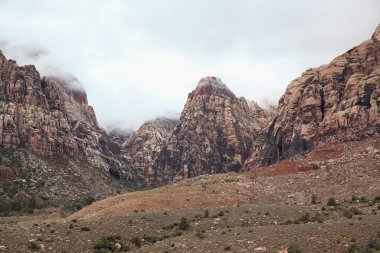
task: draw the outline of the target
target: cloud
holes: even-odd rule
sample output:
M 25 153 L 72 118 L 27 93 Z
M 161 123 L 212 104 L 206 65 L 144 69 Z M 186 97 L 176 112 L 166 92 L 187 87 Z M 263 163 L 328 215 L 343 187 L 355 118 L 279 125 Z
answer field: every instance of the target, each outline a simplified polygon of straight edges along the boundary
M 212 75 L 219 76 L 236 95 L 260 102 L 277 100 L 283 93 L 288 83 L 302 73 L 305 69 L 323 64 L 369 37 L 379 22 L 380 2 L 376 0 L 362 0 L 311 1 L 293 0 L 280 1 L 226 0 L 138 0 L 54 0 L 16 1 L 4 0 L 0 2 L 0 46 L 7 58 L 15 58 L 19 64 L 35 64 L 42 74 L 70 73 L 80 80 L 88 95 L 89 102 L 94 106 L 99 121 L 104 127 L 119 121 L 126 126 L 136 128 L 146 120 L 172 112 L 178 114 L 182 109 L 188 94 L 202 77 Z

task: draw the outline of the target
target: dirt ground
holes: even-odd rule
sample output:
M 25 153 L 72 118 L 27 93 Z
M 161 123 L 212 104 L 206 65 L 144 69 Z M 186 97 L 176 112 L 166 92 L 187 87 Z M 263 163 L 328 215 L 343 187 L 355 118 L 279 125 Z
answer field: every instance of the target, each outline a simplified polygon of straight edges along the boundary
M 294 244 L 305 252 L 363 252 L 371 240 L 375 240 L 380 229 L 380 139 L 374 139 L 360 142 L 349 142 L 333 146 L 321 148 L 309 153 L 300 155 L 289 161 L 246 172 L 204 176 L 189 179 L 172 185 L 145 191 L 140 191 L 119 195 L 96 202 L 78 212 L 66 217 L 59 215 L 57 210 L 52 210 L 50 214 L 0 218 L 0 252 L 118 252 L 124 252 L 123 246 L 128 247 L 134 252 L 279 252 Z M 107 237 L 109 247 L 122 246 L 119 251 L 113 249 L 101 251 L 102 237 Z M 182 227 L 181 218 L 185 218 L 189 226 Z

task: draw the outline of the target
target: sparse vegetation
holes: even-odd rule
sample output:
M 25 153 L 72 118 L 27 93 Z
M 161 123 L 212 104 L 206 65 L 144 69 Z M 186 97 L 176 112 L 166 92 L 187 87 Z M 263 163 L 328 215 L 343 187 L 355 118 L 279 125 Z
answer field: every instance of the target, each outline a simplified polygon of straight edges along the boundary
M 112 234 L 102 237 L 98 242 L 97 241 L 94 247 L 95 253 L 106 253 L 122 251 L 127 251 L 130 249 L 124 245 L 121 240 L 121 236 L 119 235 Z
M 180 230 L 185 230 L 189 229 L 190 225 L 186 217 L 182 217 L 184 218 L 181 218 L 181 220 L 178 226 Z
M 334 207 L 338 205 L 338 204 L 336 200 L 334 197 L 330 197 L 327 203 L 327 206 L 333 206 Z
M 204 239 L 206 237 L 205 232 L 205 230 L 203 229 L 198 229 L 196 233 L 196 236 L 200 239 Z
M 204 218 L 209 218 L 209 211 L 207 208 L 204 212 Z
M 323 223 L 323 218 L 318 214 L 314 216 L 311 216 L 310 213 L 307 212 L 299 218 L 294 220 L 288 220 L 281 224 L 284 224 L 282 225 L 297 224 L 303 224 L 311 222 Z
M 32 241 L 29 241 L 28 249 L 32 250 L 33 251 L 39 251 L 41 249 L 41 245 L 36 241 L 34 240 L 30 240 Z
M 344 211 L 343 216 L 347 218 L 351 218 L 355 215 L 359 215 L 363 213 L 358 209 L 353 207 L 354 208 L 347 209 Z
M 83 199 L 79 199 L 71 202 L 66 203 L 64 206 L 64 210 L 70 212 L 75 212 L 80 210 L 87 206 L 92 204 L 95 200 L 95 198 L 90 196 Z
M 301 249 L 298 245 L 294 244 L 291 244 L 288 248 L 288 250 L 287 248 L 288 253 L 305 253 L 305 251 Z
M 83 227 L 81 227 L 80 230 L 83 231 L 90 231 L 90 228 L 85 226 Z
M 137 236 L 133 236 L 135 237 L 132 237 L 131 241 L 136 247 L 141 248 L 142 244 L 142 243 L 141 239 Z
M 315 205 L 316 203 L 317 205 L 317 197 L 314 193 L 311 198 L 311 204 Z
M 228 245 L 224 247 L 225 252 L 226 251 L 230 251 L 231 250 L 231 246 L 229 245 Z

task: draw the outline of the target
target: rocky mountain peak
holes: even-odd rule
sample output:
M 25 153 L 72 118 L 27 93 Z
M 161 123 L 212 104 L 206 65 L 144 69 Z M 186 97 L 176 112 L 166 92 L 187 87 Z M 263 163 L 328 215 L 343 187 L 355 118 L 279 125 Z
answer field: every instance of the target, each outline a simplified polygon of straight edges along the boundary
M 212 86 L 218 88 L 225 89 L 229 89 L 226 84 L 223 83 L 220 78 L 213 76 L 209 76 L 202 78 L 198 83 L 196 87 L 196 88 L 200 88 L 206 86 Z
M 0 59 L 4 59 L 2 60 L 6 59 L 1 50 L 0 51 Z
M 252 156 L 244 166 L 271 164 L 288 158 L 298 153 L 311 150 L 318 147 L 346 141 L 359 140 L 380 135 L 380 61 L 380 28 L 378 26 L 371 39 L 351 49 L 332 60 L 329 64 L 308 70 L 289 84 L 285 93 L 280 100 L 276 114 L 268 129 L 266 134 L 262 135 L 263 141 L 257 141 Z
M 371 39 L 374 40 L 380 41 L 380 23 L 379 23 L 376 29 L 375 30 L 375 31 L 372 36 Z
M 140 128 L 132 133 L 125 141 L 122 145 L 122 151 L 124 156 L 130 161 L 131 161 L 140 179 L 144 179 L 146 185 L 151 185 L 154 173 L 153 166 L 164 145 L 166 145 L 167 141 L 178 122 L 178 120 L 160 117 L 144 123 Z
M 213 76 L 208 76 L 203 78 L 198 82 L 198 83 L 195 90 L 191 93 L 190 92 L 189 98 L 193 98 L 199 95 L 205 95 L 218 94 L 222 95 L 223 94 L 229 96 L 235 96 L 231 90 L 227 87 L 227 85 L 222 82 L 220 78 Z
M 242 168 L 243 163 L 250 153 L 253 142 L 261 129 L 262 123 L 258 122 L 256 112 L 261 111 L 258 106 L 253 110 L 245 99 L 236 97 L 220 79 L 215 77 L 206 77 L 201 79 L 194 91 L 190 93 L 183 110 L 181 114 L 180 120 L 157 159 L 154 168 L 156 170 L 154 174 L 156 182 L 161 183 L 173 180 L 178 180 L 199 175 L 238 171 Z

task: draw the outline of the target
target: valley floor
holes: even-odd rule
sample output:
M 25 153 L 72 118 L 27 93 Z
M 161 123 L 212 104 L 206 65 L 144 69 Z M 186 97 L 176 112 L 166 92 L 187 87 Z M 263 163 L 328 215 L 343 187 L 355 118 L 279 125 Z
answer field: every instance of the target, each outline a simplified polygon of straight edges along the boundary
M 119 195 L 97 202 L 66 218 L 53 214 L 49 216 L 28 216 L 0 218 L 0 252 L 28 252 L 41 251 L 42 246 L 44 252 L 113 252 L 102 249 L 130 248 L 132 252 L 276 252 L 286 249 L 293 244 L 307 252 L 364 252 L 365 248 L 374 248 L 380 245 L 380 217 L 380 138 L 357 142 L 350 142 L 328 147 L 320 148 L 306 154 L 300 155 L 288 161 L 238 174 L 234 173 L 197 177 L 168 186 L 146 191 L 140 191 Z

